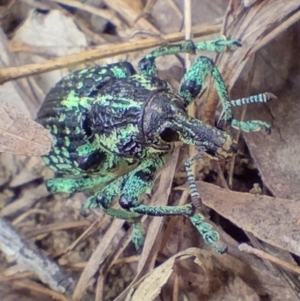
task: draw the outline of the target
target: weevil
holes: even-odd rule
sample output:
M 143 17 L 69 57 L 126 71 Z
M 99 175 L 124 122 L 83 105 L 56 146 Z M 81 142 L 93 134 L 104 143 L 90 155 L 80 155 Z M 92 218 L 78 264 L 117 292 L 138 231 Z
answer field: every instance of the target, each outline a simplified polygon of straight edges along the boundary
M 206 76 L 212 76 L 223 108 L 223 118 L 232 126 L 243 131 L 257 131 L 263 128 L 269 131 L 270 125 L 262 120 L 239 121 L 233 117 L 231 107 L 252 103 L 261 103 L 275 97 L 269 92 L 231 101 L 226 86 L 218 69 L 210 58 L 198 56 L 191 67 L 182 78 L 179 91 L 175 91 L 168 83 L 157 76 L 155 60 L 159 57 L 173 54 L 188 53 L 196 54 L 198 50 L 221 52 L 232 46 L 241 46 L 240 40 L 227 40 L 222 37 L 214 40 L 195 43 L 191 40 L 187 40 L 180 44 L 162 46 L 154 50 L 140 60 L 136 71 L 130 62 L 126 61 L 83 69 L 70 74 L 59 81 L 55 87 L 50 90 L 38 114 L 37 121 L 50 131 L 53 137 L 53 146 L 49 154 L 44 156 L 44 160 L 57 174 L 56 178 L 48 180 L 47 185 L 48 190 L 53 193 L 71 193 L 83 191 L 91 193 L 84 209 L 100 207 L 109 215 L 129 221 L 134 225 L 132 239 L 137 249 L 143 245 L 143 237 L 139 222 L 142 215 L 161 216 L 183 215 L 187 217 L 202 236 L 205 242 L 221 253 L 226 252 L 226 247 L 219 243 L 219 234 L 196 209 L 194 205 L 200 198 L 191 168 L 192 163 L 204 153 L 208 153 L 216 157 L 227 158 L 234 152 L 235 144 L 229 134 L 188 115 L 187 107 L 202 93 Z M 175 142 L 181 142 L 188 145 L 194 145 L 200 151 L 197 155 L 187 160 L 185 164 L 191 195 L 193 202 L 182 206 L 150 206 L 142 204 L 141 197 L 146 193 L 150 193 L 158 170 L 163 166 L 173 150 Z M 121 209 L 111 208 L 114 198 L 118 198 Z

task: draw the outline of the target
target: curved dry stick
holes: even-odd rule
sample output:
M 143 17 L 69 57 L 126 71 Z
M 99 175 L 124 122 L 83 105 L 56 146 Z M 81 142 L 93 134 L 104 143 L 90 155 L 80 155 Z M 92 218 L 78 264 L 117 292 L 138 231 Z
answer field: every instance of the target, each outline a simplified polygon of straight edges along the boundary
M 28 271 L 33 272 L 41 281 L 49 286 L 53 290 L 61 293 L 68 294 L 72 292 L 75 281 L 57 264 L 46 257 L 38 250 L 27 242 L 4 218 L 0 218 L 0 250 L 6 255 L 14 258 L 17 263 Z

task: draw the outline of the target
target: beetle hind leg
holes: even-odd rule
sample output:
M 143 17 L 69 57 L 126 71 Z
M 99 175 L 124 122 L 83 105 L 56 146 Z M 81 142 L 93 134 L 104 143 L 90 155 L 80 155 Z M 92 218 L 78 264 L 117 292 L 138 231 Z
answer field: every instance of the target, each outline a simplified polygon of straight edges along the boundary
M 111 208 L 113 202 L 115 197 L 119 195 L 121 190 L 122 184 L 126 177 L 126 175 L 119 178 L 107 186 L 102 190 L 89 198 L 86 202 L 81 211 L 82 215 L 86 215 L 87 210 L 94 208 L 100 208 L 108 215 L 112 217 L 124 220 L 130 223 L 133 227 L 132 236 L 132 241 L 138 251 L 143 245 L 144 239 L 144 234 L 140 223 L 141 215 L 137 213 L 131 212 L 121 209 Z
M 220 241 L 218 232 L 213 229 L 213 226 L 206 222 L 204 216 L 201 215 L 195 212 L 196 209 L 193 204 L 189 204 L 181 206 L 150 206 L 141 204 L 139 199 L 141 195 L 151 189 L 153 184 L 156 171 L 163 163 L 164 159 L 159 157 L 155 159 L 143 161 L 143 163 L 134 170 L 129 173 L 127 180 L 123 187 L 119 202 L 121 207 L 133 213 L 136 213 L 141 215 L 160 216 L 172 216 L 181 215 L 189 218 L 192 223 L 203 237 L 205 243 L 216 249 L 219 253 L 223 253 L 227 250 Z M 195 194 L 193 194 L 194 198 Z

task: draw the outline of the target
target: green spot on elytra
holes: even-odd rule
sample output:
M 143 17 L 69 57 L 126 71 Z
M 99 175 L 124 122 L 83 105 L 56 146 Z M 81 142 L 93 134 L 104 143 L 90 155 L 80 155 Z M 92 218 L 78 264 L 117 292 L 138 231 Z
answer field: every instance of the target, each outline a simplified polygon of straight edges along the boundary
M 50 158 L 51 161 L 56 164 L 59 162 L 57 156 L 51 155 Z
M 53 125 L 52 128 L 52 134 L 57 135 L 58 131 L 58 129 L 56 125 Z
M 57 172 L 58 170 L 59 169 L 55 166 L 57 165 L 52 165 L 51 168 L 54 172 Z
M 65 163 L 65 159 L 66 158 L 62 157 L 65 156 L 65 153 L 63 152 L 62 151 L 63 156 L 62 156 L 58 156 L 57 159 L 58 159 L 58 163 L 63 164 L 61 163 Z
M 68 91 L 68 93 L 65 98 L 61 100 L 61 106 L 63 106 L 68 110 L 66 111 L 78 110 L 78 103 L 80 99 L 78 96 L 76 91 L 74 90 L 72 91 Z
M 107 69 L 106 68 L 102 68 L 99 73 L 100 75 L 104 75 L 107 74 Z
M 62 151 L 64 155 L 65 158 L 70 158 L 70 154 L 67 148 L 66 147 L 62 147 Z
M 111 71 L 115 74 L 113 75 L 117 78 L 126 78 L 126 72 L 123 72 L 125 71 L 121 68 L 119 68 L 116 66 L 112 68 L 111 67 Z
M 57 139 L 55 135 L 54 136 L 52 132 L 51 135 L 52 133 L 52 137 L 53 145 L 56 145 L 57 143 Z
M 91 145 L 87 144 L 86 144 L 79 146 L 76 150 L 79 156 L 82 157 L 88 156 L 93 150 L 92 151 Z
M 70 145 L 71 144 L 70 139 L 69 137 L 65 136 L 65 139 L 64 137 L 66 147 L 68 148 Z
M 58 147 L 54 146 L 53 148 L 53 152 L 57 155 L 61 154 L 61 149 Z
M 82 89 L 84 87 L 84 83 L 82 82 L 78 82 L 77 85 L 77 89 Z
M 68 170 L 70 165 L 68 164 L 59 164 L 61 163 L 57 164 L 59 163 L 56 164 L 57 170 Z
M 83 69 L 78 71 L 78 75 L 85 75 L 87 73 L 87 69 Z M 91 69 L 92 69 L 92 68 L 91 67 Z
M 59 115 L 59 117 L 58 121 L 62 123 L 63 122 L 65 121 L 66 115 L 62 113 L 62 114 Z
M 47 166 L 48 165 L 50 164 L 50 159 L 48 157 L 44 157 L 43 160 Z

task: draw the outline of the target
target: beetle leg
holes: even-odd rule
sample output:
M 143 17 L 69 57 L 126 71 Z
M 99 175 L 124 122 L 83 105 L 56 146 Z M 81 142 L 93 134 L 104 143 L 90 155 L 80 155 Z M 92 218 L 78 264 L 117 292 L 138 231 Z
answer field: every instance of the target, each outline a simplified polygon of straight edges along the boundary
M 132 240 L 137 250 L 141 248 L 143 244 L 144 240 L 144 234 L 140 223 L 141 215 L 137 213 L 131 212 L 121 209 L 111 208 L 114 198 L 120 194 L 122 188 L 123 182 L 127 179 L 127 175 L 125 175 L 112 182 L 99 192 L 89 198 L 81 210 L 81 214 L 85 215 L 88 210 L 92 208 L 100 208 L 108 215 L 114 218 L 122 219 L 132 224 L 133 225 Z
M 185 162 L 185 167 L 187 174 L 187 178 L 190 189 L 191 199 L 192 197 L 192 202 L 195 207 L 199 209 L 202 209 L 202 200 L 198 190 L 196 186 L 196 183 L 194 175 L 192 170 L 191 167 L 195 161 L 202 157 L 205 152 L 205 150 L 200 150 L 200 151 L 190 158 Z
M 138 72 L 141 74 L 148 76 L 157 76 L 156 69 L 155 59 L 162 56 L 178 54 L 183 53 L 188 53 L 195 54 L 196 52 L 196 47 L 193 41 L 191 40 L 185 40 L 182 44 L 177 44 L 165 45 L 155 49 L 152 51 L 139 61 L 138 66 Z
M 215 248 L 219 253 L 224 253 L 227 249 L 219 241 L 219 233 L 213 229 L 212 225 L 206 222 L 203 216 L 195 212 L 196 208 L 191 204 L 180 206 L 149 206 L 141 204 L 139 201 L 140 196 L 151 189 L 154 181 L 155 172 L 163 163 L 163 158 L 158 157 L 145 161 L 134 170 L 129 173 L 127 180 L 124 184 L 119 202 L 121 207 L 129 211 L 143 215 L 160 216 L 167 216 L 182 215 L 188 217 L 192 223 L 203 237 L 205 243 Z
M 71 193 L 85 191 L 90 191 L 94 189 L 96 186 L 99 190 L 99 187 L 104 186 L 115 178 L 117 176 L 111 173 L 105 176 L 103 175 L 96 177 L 69 178 L 55 178 L 47 180 L 46 184 L 47 188 L 50 193 Z
M 247 132 L 252 131 L 257 131 L 264 127 L 268 132 L 271 126 L 267 123 L 259 120 L 247 121 L 239 121 L 233 118 L 231 108 L 237 105 L 240 100 L 243 100 L 243 104 L 253 102 L 264 102 L 274 97 L 269 97 L 272 93 L 265 93 L 236 100 L 231 103 L 228 94 L 226 86 L 219 71 L 211 59 L 202 56 L 197 58 L 192 66 L 184 76 L 181 82 L 180 93 L 185 102 L 185 106 L 187 106 L 203 92 L 203 87 L 204 81 L 208 75 L 212 75 L 215 80 L 216 88 L 222 104 L 225 121 L 230 123 L 233 127 Z M 191 40 L 185 40 L 183 43 L 179 44 L 164 45 L 154 50 L 139 61 L 138 66 L 139 73 L 150 76 L 156 76 L 156 70 L 155 59 L 162 56 L 184 53 L 189 53 L 194 54 L 199 50 L 206 51 L 221 52 L 232 46 L 241 46 L 241 42 L 239 39 L 231 40 L 227 40 L 226 37 L 220 37 L 216 39 L 208 41 L 203 41 L 195 43 Z
M 195 43 L 196 49 L 202 51 L 222 52 L 233 46 L 240 47 L 242 46 L 241 40 L 239 39 L 227 39 L 226 36 L 221 36 L 213 40 L 203 41 Z
M 162 56 L 170 55 L 174 55 L 182 53 L 188 53 L 195 54 L 197 50 L 206 51 L 220 52 L 225 51 L 228 47 L 233 46 L 241 46 L 240 40 L 228 40 L 223 36 L 214 40 L 204 41 L 199 42 L 195 43 L 191 40 L 186 40 L 180 44 L 176 44 L 164 45 L 155 49 L 144 57 L 144 58 L 139 61 L 138 66 L 138 70 L 140 74 L 151 76 L 156 76 L 156 70 L 155 59 Z
M 266 132 L 270 132 L 270 125 L 266 122 L 259 120 L 241 121 L 234 119 L 231 112 L 231 108 L 248 104 L 255 103 L 265 103 L 270 100 L 274 100 L 278 98 L 273 94 L 268 92 L 264 92 L 266 93 L 259 94 L 244 98 L 236 99 L 238 100 L 233 100 L 226 102 L 226 106 L 224 107 L 219 119 L 223 118 L 230 123 L 232 127 L 246 132 L 254 131 L 258 131 L 265 127 Z
M 231 101 L 229 98 L 227 89 L 223 79 L 218 69 L 210 58 L 201 56 L 196 59 L 191 67 L 182 79 L 179 93 L 185 102 L 186 107 L 193 102 L 195 98 L 200 95 L 203 90 L 204 81 L 210 74 L 214 78 L 216 90 L 220 98 L 223 109 L 222 115 L 227 123 L 228 121 L 233 127 L 247 132 L 252 131 L 257 131 L 264 127 L 268 132 L 270 129 L 270 125 L 266 122 L 258 120 L 243 121 L 239 121 L 233 117 L 232 111 L 232 107 L 251 103 L 265 102 L 276 97 L 270 93 L 265 93 L 252 96 Z

